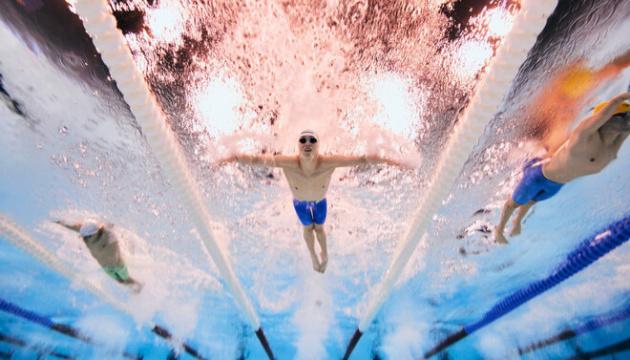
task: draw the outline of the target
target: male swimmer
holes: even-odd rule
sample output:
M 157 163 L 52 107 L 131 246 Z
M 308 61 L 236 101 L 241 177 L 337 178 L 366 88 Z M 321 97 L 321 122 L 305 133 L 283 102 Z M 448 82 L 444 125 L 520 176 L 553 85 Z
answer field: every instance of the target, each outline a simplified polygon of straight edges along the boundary
M 81 223 L 76 223 L 70 224 L 58 219 L 56 223 L 76 232 L 78 232 L 91 254 L 97 261 L 104 271 L 112 278 L 121 284 L 129 286 L 133 291 L 138 292 L 142 289 L 142 284 L 130 277 L 119 247 L 118 238 L 113 231 L 113 225 L 109 224 L 102 224 L 91 219 L 87 219 Z
M 535 158 L 527 162 L 523 171 L 523 177 L 510 198 L 505 202 L 499 222 L 495 230 L 495 240 L 499 243 L 507 243 L 504 233 L 504 228 L 515 209 L 520 208 L 514 220 L 510 235 L 515 236 L 521 233 L 521 222 L 526 213 L 536 202 L 546 200 L 553 196 L 568 182 L 579 177 L 597 173 L 604 169 L 611 161 L 615 159 L 620 148 L 630 133 L 630 103 L 626 100 L 630 99 L 630 92 L 621 94 L 606 102 L 600 104 L 595 107 L 592 115 L 581 122 L 558 150 L 549 155 L 545 159 Z
M 564 142 L 568 138 L 570 125 L 576 118 L 587 103 L 595 90 L 603 84 L 616 76 L 630 65 L 630 48 L 601 67 L 593 68 L 589 67 L 586 60 L 582 59 L 562 67 L 555 73 L 550 76 L 550 80 L 540 88 L 540 92 L 533 99 L 525 112 L 525 119 L 528 123 L 528 132 L 534 135 L 547 150 L 551 153 L 555 152 Z M 562 108 L 561 113 L 556 110 Z
M 346 167 L 364 164 L 372 164 L 383 163 L 400 167 L 409 168 L 397 161 L 380 157 L 375 155 L 354 156 L 332 155 L 319 155 L 319 138 L 313 130 L 304 130 L 298 138 L 298 155 L 248 155 L 242 154 L 232 155 L 219 163 L 231 162 L 235 161 L 240 163 L 276 167 L 281 168 L 286 178 L 294 199 L 293 205 L 299 220 L 303 226 L 303 236 L 311 258 L 313 269 L 318 272 L 322 273 L 326 270 L 328 259 L 326 236 L 324 228 L 327 212 L 327 204 L 326 195 L 334 170 L 339 167 Z M 315 235 L 321 250 L 319 259 L 315 253 Z

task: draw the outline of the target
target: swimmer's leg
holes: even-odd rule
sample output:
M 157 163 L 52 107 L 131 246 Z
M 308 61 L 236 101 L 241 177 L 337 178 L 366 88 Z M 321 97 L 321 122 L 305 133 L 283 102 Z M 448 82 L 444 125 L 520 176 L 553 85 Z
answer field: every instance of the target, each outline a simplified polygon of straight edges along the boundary
M 529 209 L 537 202 L 532 200 L 526 204 L 521 206 L 520 207 L 516 216 L 513 221 L 512 226 L 513 224 L 512 229 L 510 233 L 510 236 L 516 236 L 520 234 L 521 232 L 521 224 L 522 220 L 529 210 Z
M 310 255 L 312 261 L 313 269 L 318 272 L 322 272 L 320 263 L 315 252 L 314 246 L 315 242 L 314 225 L 310 224 L 311 225 L 305 225 L 303 231 L 304 229 L 304 239 Z
M 326 235 L 324 229 L 324 224 L 315 224 L 315 231 L 317 238 L 321 251 L 320 256 L 321 260 L 320 269 L 323 274 L 325 272 L 328 260 L 327 246 L 327 242 Z
M 502 211 L 499 223 L 495 229 L 495 242 L 503 244 L 507 244 L 507 241 L 504 235 L 505 226 L 507 222 L 513 213 L 516 208 L 521 206 L 517 203 L 510 197 L 505 203 Z

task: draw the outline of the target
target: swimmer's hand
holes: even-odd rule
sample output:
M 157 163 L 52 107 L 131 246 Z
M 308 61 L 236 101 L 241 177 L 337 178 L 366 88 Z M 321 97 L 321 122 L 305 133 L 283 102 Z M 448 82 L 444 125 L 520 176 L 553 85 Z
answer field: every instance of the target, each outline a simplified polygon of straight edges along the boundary
M 78 232 L 81 226 L 81 224 L 71 224 L 59 219 L 53 221 L 54 223 L 62 226 L 70 230 L 76 231 Z

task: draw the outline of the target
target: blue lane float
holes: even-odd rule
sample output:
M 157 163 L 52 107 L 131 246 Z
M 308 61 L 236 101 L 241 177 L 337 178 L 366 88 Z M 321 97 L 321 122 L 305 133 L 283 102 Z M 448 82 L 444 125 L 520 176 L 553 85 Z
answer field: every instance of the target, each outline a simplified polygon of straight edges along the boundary
M 551 274 L 544 279 L 533 282 L 509 295 L 492 307 L 479 321 L 465 326 L 457 332 L 452 334 L 425 353 L 423 357 L 428 358 L 444 350 L 453 344 L 510 312 L 526 302 L 557 285 L 590 265 L 606 254 L 630 239 L 630 214 L 611 224 L 603 230 L 581 242 Z
M 523 348 L 519 348 L 519 355 L 523 355 L 528 353 L 562 341 L 564 341 L 594 330 L 628 319 L 630 316 L 630 304 L 620 310 L 604 315 L 597 316 L 595 319 L 588 321 L 572 329 L 566 329 L 546 339 L 535 342 Z
M 61 359 L 72 360 L 76 359 L 76 356 L 64 354 L 41 346 L 29 344 L 25 341 L 19 338 L 9 335 L 0 332 L 0 342 L 8 344 L 14 347 L 34 352 L 37 356 L 37 359 L 44 359 L 48 356 L 52 356 Z M 13 358 L 15 355 L 12 350 L 7 354 L 6 358 L 9 359 Z
M 0 298 L 0 311 L 5 312 L 24 319 L 63 334 L 90 344 L 93 344 L 90 338 L 81 334 L 77 329 L 70 326 L 54 322 L 47 317 L 26 309 Z M 172 334 L 165 328 L 155 324 L 151 331 L 158 336 L 168 341 L 173 340 Z M 181 346 L 186 353 L 198 360 L 206 360 L 195 348 L 187 343 L 182 343 Z M 139 359 L 140 357 L 125 353 L 124 356 L 131 359 Z
M 36 313 L 22 308 L 16 305 L 6 301 L 0 297 L 0 310 L 5 312 L 27 320 L 31 322 L 36 323 L 45 327 L 51 328 L 55 325 L 50 319 L 44 316 L 40 315 Z
M 81 334 L 77 329 L 67 325 L 56 323 L 47 317 L 25 309 L 17 305 L 0 298 L 0 311 L 8 313 L 26 320 L 33 323 L 43 326 L 49 329 L 92 345 L 94 345 L 93 341 L 88 337 Z M 143 357 L 130 354 L 125 352 L 123 355 L 126 359 L 141 360 Z
M 574 356 L 566 360 L 574 360 L 593 359 L 603 357 L 603 356 L 614 355 L 630 350 L 630 338 L 626 338 L 626 339 L 608 346 L 595 350 L 586 352 L 580 351 Z

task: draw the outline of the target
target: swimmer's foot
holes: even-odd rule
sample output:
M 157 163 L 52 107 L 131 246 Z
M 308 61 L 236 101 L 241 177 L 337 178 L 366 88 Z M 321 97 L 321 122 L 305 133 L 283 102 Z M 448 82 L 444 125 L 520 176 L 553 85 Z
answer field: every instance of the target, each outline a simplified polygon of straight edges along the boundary
M 320 267 L 321 273 L 324 273 L 326 269 L 328 261 L 328 257 L 327 254 L 322 252 L 321 254 L 320 252 L 321 262 Z
M 496 230 L 495 230 L 494 234 L 495 238 L 495 242 L 499 244 L 507 244 L 508 242 L 503 233 Z
M 520 222 L 518 223 L 513 223 L 512 230 L 511 228 L 510 236 L 516 236 L 520 235 L 521 231 L 521 226 Z
M 133 282 L 126 283 L 132 291 L 137 294 L 140 293 L 143 287 L 143 284 L 133 281 Z
M 320 263 L 316 257 L 317 256 L 314 256 L 310 259 L 312 259 L 312 264 L 314 271 L 318 272 L 323 273 L 323 270 L 321 270 L 321 266 Z

